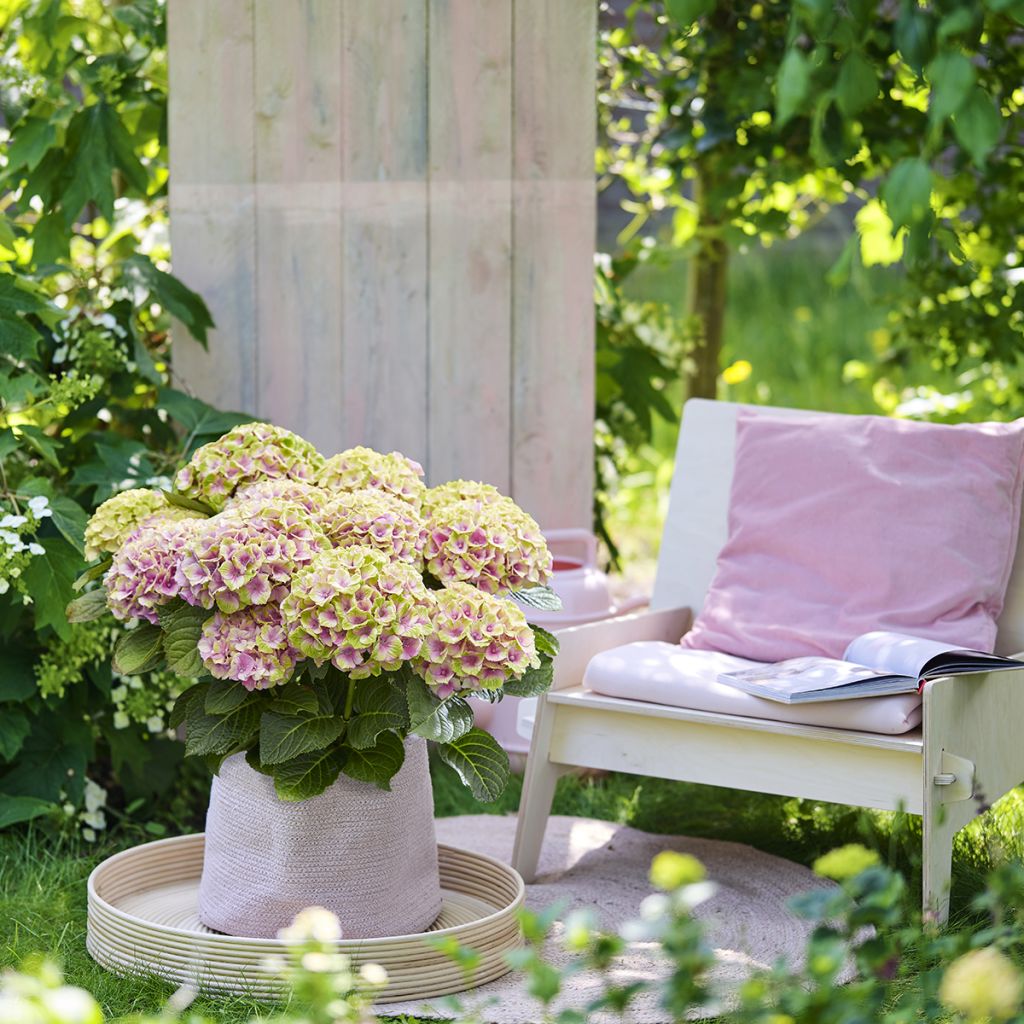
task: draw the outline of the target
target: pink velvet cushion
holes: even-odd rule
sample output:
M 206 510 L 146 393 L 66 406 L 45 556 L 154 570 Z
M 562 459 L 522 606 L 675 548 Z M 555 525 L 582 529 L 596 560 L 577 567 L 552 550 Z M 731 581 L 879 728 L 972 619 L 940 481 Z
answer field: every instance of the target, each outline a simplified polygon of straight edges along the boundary
M 683 646 L 720 651 L 763 662 L 810 654 L 841 657 L 851 639 L 872 629 L 893 630 L 991 652 L 1012 565 L 1021 515 L 1021 469 L 1024 458 L 1024 419 L 1011 424 L 939 425 L 876 417 L 823 414 L 780 416 L 743 409 L 738 413 L 734 472 L 729 511 L 729 531 L 705 604 Z

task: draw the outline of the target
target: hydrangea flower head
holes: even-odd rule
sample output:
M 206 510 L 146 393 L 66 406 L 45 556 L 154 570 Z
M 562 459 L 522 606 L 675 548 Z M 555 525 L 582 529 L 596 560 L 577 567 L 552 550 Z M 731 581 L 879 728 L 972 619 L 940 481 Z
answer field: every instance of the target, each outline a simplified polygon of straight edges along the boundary
M 424 525 L 412 507 L 386 491 L 365 488 L 355 491 L 338 493 L 322 512 L 319 521 L 327 536 L 335 546 L 366 545 L 382 551 L 391 559 L 420 565 L 422 551 L 426 536 Z
M 281 598 L 294 572 L 309 564 L 318 553 L 329 548 L 329 543 L 320 528 L 303 508 L 287 501 L 279 500 L 264 505 L 257 514 L 245 508 L 222 512 L 200 524 L 181 560 L 178 570 L 179 594 L 189 604 L 231 612 L 250 605 L 261 605 Z
M 233 497 L 226 502 L 225 511 L 244 508 L 248 511 L 258 511 L 268 504 L 276 501 L 283 500 L 299 505 L 314 518 L 318 518 L 327 502 L 331 497 L 330 493 L 305 481 L 282 478 L 264 480 L 244 485 L 237 490 Z
M 359 446 L 342 452 L 326 460 L 315 481 L 318 485 L 330 490 L 349 491 L 371 488 L 385 491 L 407 502 L 418 510 L 426 488 L 422 480 L 423 470 L 420 464 L 396 451 L 386 454 L 365 447 Z
M 433 594 L 432 635 L 425 641 L 415 667 L 441 698 L 463 690 L 498 689 L 509 679 L 520 677 L 529 669 L 540 665 L 533 634 L 520 608 L 509 600 L 482 592 L 467 583 L 455 582 Z
M 90 562 L 102 554 L 115 552 L 136 529 L 145 522 L 153 521 L 157 518 L 166 521 L 201 518 L 200 513 L 169 505 L 161 492 L 143 488 L 136 488 L 120 492 L 101 504 L 92 515 L 85 529 L 85 559 Z
M 249 690 L 268 688 L 288 681 L 293 673 L 300 654 L 289 643 L 283 624 L 280 607 L 275 604 L 247 607 L 231 613 L 216 612 L 204 623 L 198 644 L 198 650 L 206 668 L 215 678 L 236 680 Z
M 536 521 L 507 497 L 487 504 L 471 500 L 460 501 L 438 508 L 427 522 L 427 537 L 424 547 L 424 557 L 428 570 L 446 585 L 455 582 L 467 582 L 488 593 L 495 594 L 528 586 L 548 583 L 551 575 L 552 558 Z
M 182 494 L 199 500 L 219 510 L 236 491 L 247 484 L 265 480 L 283 479 L 311 481 L 323 465 L 323 459 L 312 444 L 290 431 L 265 423 L 247 423 L 234 428 L 215 441 L 200 447 L 175 477 L 175 489 Z
M 426 489 L 423 499 L 421 512 L 424 517 L 428 518 L 440 508 L 461 501 L 470 500 L 484 505 L 496 503 L 508 499 L 495 487 L 487 483 L 457 479 Z
M 392 561 L 385 553 L 367 546 L 355 545 L 324 552 L 293 578 L 290 592 L 281 605 L 291 645 L 319 665 L 329 661 L 355 679 L 378 674 L 383 670 L 393 671 L 419 653 L 423 640 L 431 633 L 429 614 L 431 596 L 425 587 L 420 573 L 408 563 Z
M 108 606 L 117 619 L 143 619 L 155 625 L 159 625 L 158 608 L 178 596 L 180 587 L 178 572 L 186 546 L 190 544 L 205 521 L 196 519 L 158 520 L 143 524 L 125 540 L 115 553 L 110 567 L 104 577 Z

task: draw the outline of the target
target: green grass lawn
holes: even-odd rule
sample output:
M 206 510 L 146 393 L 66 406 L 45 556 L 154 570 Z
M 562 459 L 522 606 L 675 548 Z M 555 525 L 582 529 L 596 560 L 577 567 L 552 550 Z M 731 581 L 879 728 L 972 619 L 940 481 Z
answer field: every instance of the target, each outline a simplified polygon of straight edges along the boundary
M 612 820 L 655 833 L 703 836 L 749 843 L 764 850 L 805 863 L 844 842 L 860 841 L 880 850 L 889 862 L 916 877 L 915 849 L 921 832 L 916 820 L 899 815 L 862 812 L 836 806 L 623 775 L 592 778 L 567 777 L 559 783 L 554 812 Z M 48 837 L 40 831 L 11 830 L 0 835 L 0 967 L 14 966 L 37 954 L 49 955 L 63 963 L 69 982 L 90 989 L 113 1020 L 159 1010 L 174 987 L 153 979 L 121 979 L 94 965 L 85 950 L 86 878 L 99 859 L 119 849 L 153 838 L 140 828 L 126 828 L 97 846 Z M 954 917 L 964 924 L 967 899 L 979 889 L 986 870 L 996 856 L 1020 856 L 1024 821 L 1024 797 L 1016 793 L 1004 799 L 986 819 L 981 819 L 960 835 L 955 862 Z M 445 766 L 434 765 L 435 797 L 438 815 L 515 811 L 522 781 L 516 776 L 497 806 L 484 807 L 476 803 Z M 241 1024 L 269 1008 L 246 998 L 199 999 L 193 1009 L 226 1024 Z

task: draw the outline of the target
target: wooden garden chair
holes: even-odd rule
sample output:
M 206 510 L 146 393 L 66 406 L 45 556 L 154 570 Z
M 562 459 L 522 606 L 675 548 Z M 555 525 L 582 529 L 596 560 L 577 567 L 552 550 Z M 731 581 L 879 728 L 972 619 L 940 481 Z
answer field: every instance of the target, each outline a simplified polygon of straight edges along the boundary
M 715 571 L 716 557 L 727 537 L 727 516 L 735 443 L 736 404 L 693 400 L 687 402 L 676 458 L 676 470 L 650 611 L 559 631 L 561 645 L 552 690 L 539 701 L 526 770 L 512 865 L 529 881 L 533 880 L 557 778 L 575 767 L 609 770 L 885 810 L 899 810 L 923 816 L 923 904 L 942 922 L 948 917 L 952 846 L 954 835 L 984 808 L 1024 780 L 1024 670 L 935 679 L 924 689 L 921 727 L 895 735 L 735 716 L 600 695 L 581 686 L 587 664 L 596 653 L 639 640 L 679 641 L 701 605 Z M 1002 653 L 1024 649 L 1024 540 L 1019 544 L 999 628 L 997 649 Z

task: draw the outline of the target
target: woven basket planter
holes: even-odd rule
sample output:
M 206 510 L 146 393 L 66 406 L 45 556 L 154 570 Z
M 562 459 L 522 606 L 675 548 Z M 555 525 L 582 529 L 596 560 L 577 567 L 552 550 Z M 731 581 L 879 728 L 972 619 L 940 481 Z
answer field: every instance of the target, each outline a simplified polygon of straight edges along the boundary
M 251 769 L 241 753 L 226 759 L 213 783 L 207 819 L 205 855 L 199 893 L 199 919 L 207 927 L 226 934 L 271 939 L 306 906 L 323 906 L 338 916 L 345 940 L 407 935 L 427 930 L 440 912 L 442 902 L 426 741 L 412 736 L 406 742 L 406 757 L 388 792 L 343 775 L 321 795 L 297 803 L 278 800 L 272 779 Z

